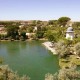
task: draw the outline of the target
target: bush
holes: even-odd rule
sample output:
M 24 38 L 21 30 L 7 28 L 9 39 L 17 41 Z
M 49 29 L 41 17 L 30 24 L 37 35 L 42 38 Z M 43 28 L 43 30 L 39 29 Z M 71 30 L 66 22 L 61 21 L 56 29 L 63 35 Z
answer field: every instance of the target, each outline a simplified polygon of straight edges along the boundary
M 45 80 L 78 80 L 79 79 L 80 80 L 80 72 L 76 70 L 74 69 L 76 68 L 72 68 L 68 69 L 60 69 L 59 72 L 60 73 L 52 74 L 49 73 L 45 75 Z
M 30 80 L 30 78 L 26 76 L 20 77 L 19 76 L 16 72 L 13 72 L 7 65 L 3 65 L 1 66 L 0 67 L 0 80 Z

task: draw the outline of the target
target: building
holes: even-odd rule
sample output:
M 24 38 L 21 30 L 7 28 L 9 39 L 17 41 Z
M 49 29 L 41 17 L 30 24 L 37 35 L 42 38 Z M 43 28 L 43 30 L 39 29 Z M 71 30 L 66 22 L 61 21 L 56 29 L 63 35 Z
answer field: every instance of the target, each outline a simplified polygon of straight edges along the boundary
M 0 25 L 0 35 L 6 35 L 7 33 L 5 28 L 4 25 Z
M 72 27 L 68 27 L 67 31 L 66 32 L 66 39 L 73 40 L 74 36 L 74 32 Z
M 37 27 L 35 26 L 33 30 L 33 32 L 37 31 Z
M 19 28 L 23 28 L 24 26 L 25 25 L 20 25 Z
M 36 34 L 34 33 L 26 33 L 27 38 L 34 38 L 32 37 Z

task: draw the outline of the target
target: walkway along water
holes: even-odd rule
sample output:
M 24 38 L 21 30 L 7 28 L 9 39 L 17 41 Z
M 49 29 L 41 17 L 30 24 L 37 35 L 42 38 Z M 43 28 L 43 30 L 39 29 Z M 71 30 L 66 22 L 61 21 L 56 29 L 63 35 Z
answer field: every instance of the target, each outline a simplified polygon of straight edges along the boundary
M 52 43 L 48 41 L 48 42 L 41 43 L 44 45 L 44 46 L 54 54 L 56 55 L 57 54 L 55 50 L 55 48 L 54 48 Z

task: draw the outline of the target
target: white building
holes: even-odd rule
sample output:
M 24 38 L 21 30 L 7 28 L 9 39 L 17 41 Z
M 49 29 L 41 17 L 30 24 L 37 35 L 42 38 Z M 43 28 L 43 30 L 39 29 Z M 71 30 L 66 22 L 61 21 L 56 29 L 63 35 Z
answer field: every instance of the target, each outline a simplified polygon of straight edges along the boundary
M 35 26 L 33 30 L 33 32 L 37 31 L 37 27 Z
M 21 28 L 25 25 L 20 25 L 19 28 Z
M 73 40 L 74 36 L 74 32 L 72 27 L 68 27 L 67 31 L 66 32 L 66 39 L 68 39 Z
M 7 32 L 5 27 L 3 26 L 5 25 L 0 25 L 0 35 L 7 35 Z

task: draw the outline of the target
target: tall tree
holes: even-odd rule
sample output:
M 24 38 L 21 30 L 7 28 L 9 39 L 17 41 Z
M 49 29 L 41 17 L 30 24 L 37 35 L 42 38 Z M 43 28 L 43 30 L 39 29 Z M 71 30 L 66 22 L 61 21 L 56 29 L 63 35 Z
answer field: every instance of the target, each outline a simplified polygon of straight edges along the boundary
M 18 31 L 19 27 L 15 25 L 11 25 L 7 26 L 7 34 L 9 38 L 11 36 L 14 40 L 18 34 Z
M 80 57 L 80 42 L 78 43 L 74 46 L 74 49 L 77 55 Z
M 62 41 L 57 42 L 55 47 L 56 51 L 58 54 L 60 58 L 66 58 L 70 53 L 70 49 L 65 42 L 66 41 L 60 40 Z
M 45 80 L 80 80 L 80 71 L 77 71 L 75 67 L 75 65 L 70 68 L 68 69 L 60 69 L 58 73 L 54 74 L 54 75 L 49 73 L 45 75 Z
M 68 17 L 60 17 L 58 20 L 59 25 L 64 27 L 67 23 L 69 20 L 72 20 Z

